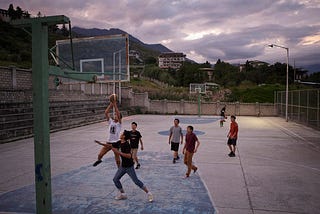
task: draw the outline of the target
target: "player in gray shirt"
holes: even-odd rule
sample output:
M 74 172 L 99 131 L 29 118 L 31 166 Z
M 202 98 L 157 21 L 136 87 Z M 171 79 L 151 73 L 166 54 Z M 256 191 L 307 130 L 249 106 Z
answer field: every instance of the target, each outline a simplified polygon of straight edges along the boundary
M 179 143 L 182 144 L 183 142 L 183 136 L 182 129 L 179 125 L 179 119 L 174 119 L 174 126 L 171 127 L 170 130 L 169 138 L 168 143 L 171 144 L 171 149 L 173 152 L 173 163 L 176 163 L 176 159 L 177 161 L 179 158 L 178 154 L 179 148 Z M 181 141 L 180 139 L 181 137 Z

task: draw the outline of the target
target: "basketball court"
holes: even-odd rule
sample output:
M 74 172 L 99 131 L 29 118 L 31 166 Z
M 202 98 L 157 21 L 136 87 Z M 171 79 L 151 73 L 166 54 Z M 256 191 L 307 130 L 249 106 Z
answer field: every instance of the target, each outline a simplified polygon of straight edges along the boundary
M 114 199 L 117 192 L 112 180 L 116 171 L 116 167 L 112 153 L 108 153 L 104 158 L 102 163 L 96 167 L 92 166 L 101 147 L 94 143 L 94 139 L 103 140 L 106 136 L 106 122 L 91 125 L 63 131 L 50 134 L 52 185 L 52 213 L 227 213 L 254 214 L 277 213 L 317 213 L 320 209 L 320 137 L 320 132 L 304 126 L 291 122 L 286 123 L 283 118 L 243 117 L 238 117 L 239 131 L 238 150 L 234 158 L 228 157 L 228 150 L 226 144 L 229 122 L 229 118 L 223 127 L 219 128 L 219 117 L 209 116 L 135 115 L 123 118 L 123 129 L 130 129 L 130 124 L 134 121 L 138 123 L 138 129 L 142 133 L 145 150 L 137 152 L 141 163 L 141 168 L 136 171 L 138 176 L 154 194 L 154 203 L 149 203 L 144 192 L 137 187 L 126 174 L 122 179 L 123 185 L 128 196 L 127 200 L 118 201 Z M 0 213 L 35 213 L 36 209 L 35 204 L 33 138 L 0 145 L 1 176 L 0 183 Z M 173 124 L 174 118 L 179 118 L 183 129 L 190 125 L 194 126 L 195 131 L 198 135 L 201 144 L 193 159 L 198 167 L 198 171 L 187 179 L 183 179 L 186 169 L 181 158 L 176 164 L 172 164 L 172 155 L 168 142 L 168 130 Z

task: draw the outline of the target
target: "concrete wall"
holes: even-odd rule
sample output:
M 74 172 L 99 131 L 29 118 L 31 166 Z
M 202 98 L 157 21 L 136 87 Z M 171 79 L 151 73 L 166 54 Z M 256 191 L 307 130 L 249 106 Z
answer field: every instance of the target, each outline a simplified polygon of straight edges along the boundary
M 0 85 L 0 89 L 20 89 L 18 90 L 28 89 L 32 88 L 31 79 L 31 70 L 27 69 L 19 69 L 15 67 L 0 67 L 0 80 L 1 84 Z
M 147 92 L 141 93 L 134 93 L 130 87 L 121 87 L 122 107 L 139 107 L 144 112 L 163 114 L 198 114 L 198 102 L 187 101 L 183 100 L 179 101 L 159 100 L 150 100 Z M 67 79 L 61 78 L 62 84 L 56 87 L 54 83 L 54 76 L 49 76 L 49 97 L 50 101 L 83 100 L 90 99 L 105 99 L 106 95 L 113 93 L 113 89 L 114 87 L 112 83 L 88 83 L 73 81 Z M 32 85 L 31 70 L 21 69 L 14 67 L 0 67 L 0 79 L 1 83 L 0 90 L 0 103 L 13 102 L 32 102 Z M 227 105 L 227 114 L 243 115 L 250 116 L 276 116 L 277 114 L 274 104 L 246 103 L 230 103 L 208 102 L 202 102 L 200 107 L 202 115 L 219 115 L 223 105 Z M 119 90 L 117 85 L 116 92 L 118 93 Z
M 276 112 L 274 104 L 247 103 L 230 103 L 208 102 L 203 102 L 200 106 L 200 115 L 219 115 L 222 107 L 226 104 L 226 113 L 227 115 L 250 116 L 276 116 Z M 156 100 L 150 100 L 150 106 L 148 111 L 152 113 L 167 114 L 198 114 L 199 107 L 197 102 L 181 101 Z
M 96 99 L 98 96 L 101 100 L 101 97 L 105 98 L 106 95 L 113 93 L 113 83 L 88 83 L 75 81 L 71 81 L 67 79 L 63 78 L 59 78 L 62 83 L 58 86 L 55 85 L 55 76 L 49 76 L 48 84 L 49 92 L 49 97 L 50 101 L 80 100 L 92 99 Z M 0 67 L 0 103 L 19 102 L 32 102 L 32 73 L 31 69 L 22 69 L 14 67 Z

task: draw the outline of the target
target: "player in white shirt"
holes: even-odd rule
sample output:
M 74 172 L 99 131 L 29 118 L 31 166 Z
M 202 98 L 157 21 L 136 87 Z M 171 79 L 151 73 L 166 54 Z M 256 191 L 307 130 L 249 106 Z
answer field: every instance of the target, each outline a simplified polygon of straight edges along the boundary
M 111 144 L 113 148 L 115 148 L 119 149 L 120 147 L 119 143 L 116 142 L 118 142 L 120 138 L 121 126 L 121 121 L 122 117 L 117 106 L 116 101 L 115 102 L 111 102 L 105 111 L 105 115 L 107 120 L 109 124 L 108 129 L 108 136 L 106 144 Z M 107 146 L 103 146 L 98 155 L 98 160 L 92 166 L 96 166 L 102 162 L 102 158 L 107 152 L 111 150 L 111 147 Z M 116 153 L 114 151 L 115 159 L 116 163 L 119 168 L 120 165 L 120 156 Z M 109 116 L 109 112 L 112 107 L 116 108 L 115 109 L 115 112 L 114 119 L 110 118 Z M 101 145 L 106 145 L 99 141 L 95 140 L 95 142 Z

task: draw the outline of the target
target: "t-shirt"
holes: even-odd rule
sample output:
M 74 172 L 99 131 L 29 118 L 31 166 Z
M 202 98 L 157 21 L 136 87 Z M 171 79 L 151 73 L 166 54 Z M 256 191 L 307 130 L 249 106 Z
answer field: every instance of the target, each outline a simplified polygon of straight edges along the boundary
M 125 168 L 128 168 L 133 166 L 134 164 L 134 162 L 131 156 L 131 158 L 128 158 L 121 156 L 121 166 Z M 129 154 L 131 153 L 131 149 L 130 145 L 128 141 L 126 141 L 123 143 L 120 142 L 122 141 L 119 141 L 120 145 L 120 151 L 124 153 Z
M 230 125 L 229 137 L 232 138 L 230 137 L 237 139 L 238 135 L 238 124 L 235 122 L 231 122 Z
M 107 141 L 109 143 L 113 143 L 118 141 L 120 137 L 121 127 L 121 123 L 119 122 L 114 122 L 114 120 L 110 119 L 109 120 L 109 130 L 108 128 L 109 132 L 109 135 Z
M 172 132 L 171 142 L 178 143 L 180 142 L 180 138 L 182 134 L 182 128 L 179 126 L 172 126 L 170 129 L 170 135 Z
M 130 134 L 130 144 L 131 148 L 135 149 L 138 148 L 139 144 L 139 142 L 141 138 L 142 137 L 140 132 L 136 130 L 137 131 L 132 131 L 131 129 Z
M 226 109 L 224 106 L 221 110 L 220 115 L 221 116 L 225 117 L 225 113 Z
M 196 141 L 198 140 L 197 136 L 193 133 L 187 133 L 186 136 L 186 142 L 185 146 L 187 151 L 190 152 L 194 152 L 195 146 Z

